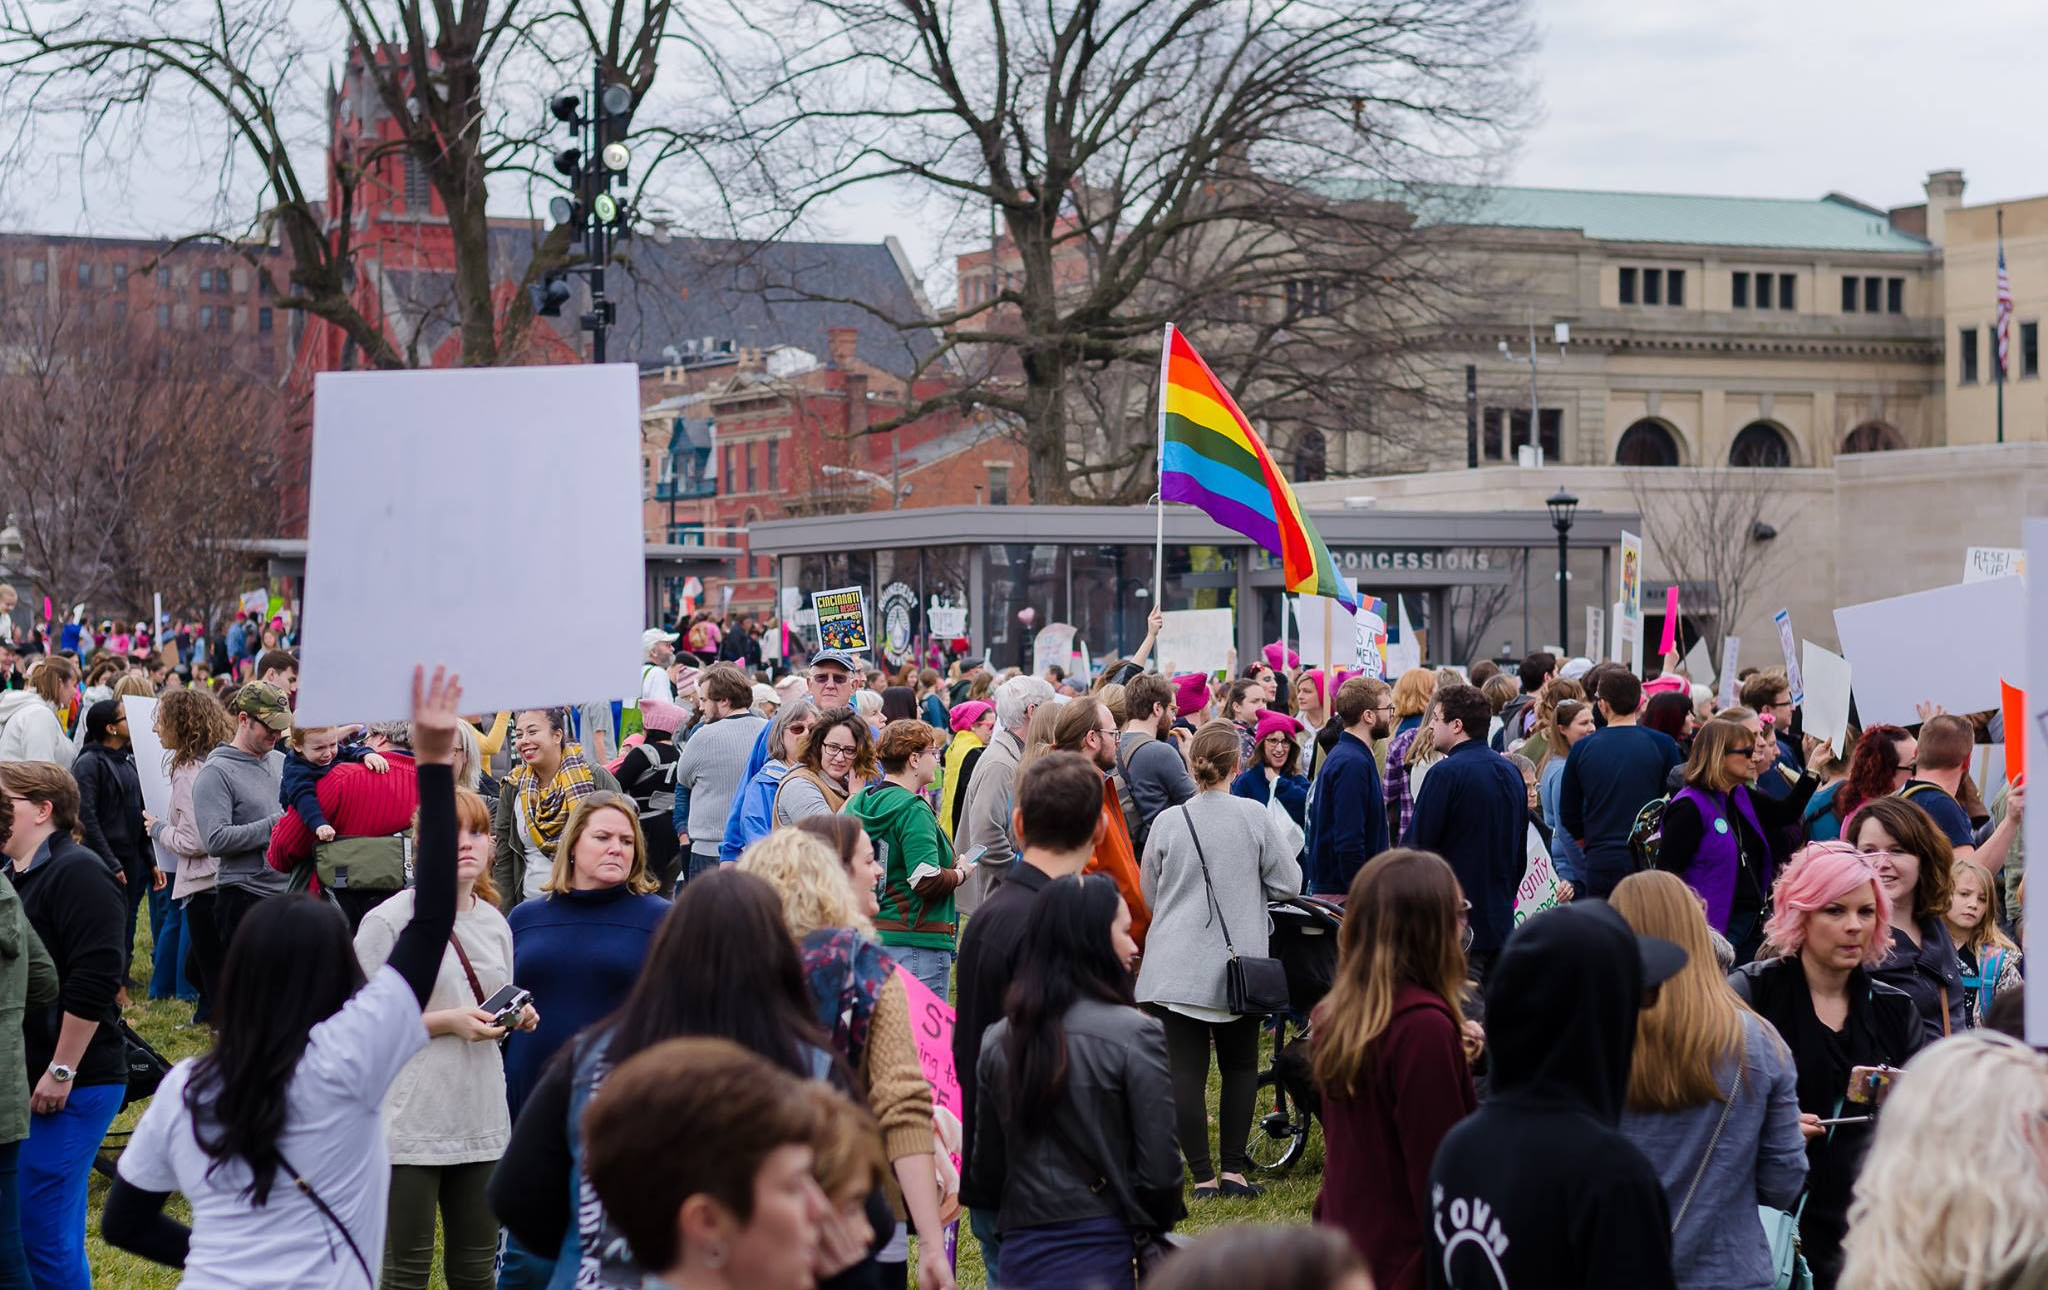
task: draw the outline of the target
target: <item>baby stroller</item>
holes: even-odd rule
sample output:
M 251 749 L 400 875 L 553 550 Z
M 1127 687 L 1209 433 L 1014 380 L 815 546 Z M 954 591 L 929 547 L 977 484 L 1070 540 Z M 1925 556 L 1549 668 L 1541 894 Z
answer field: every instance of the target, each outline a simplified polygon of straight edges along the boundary
M 1273 1063 L 1258 1075 L 1256 1113 L 1247 1153 L 1254 1167 L 1267 1174 L 1286 1173 L 1302 1158 L 1320 1108 L 1309 1066 L 1310 1013 L 1330 990 L 1338 956 L 1337 935 L 1343 915 L 1342 898 L 1306 895 L 1269 903 L 1269 953 L 1283 964 L 1288 982 L 1291 1011 L 1271 1019 Z

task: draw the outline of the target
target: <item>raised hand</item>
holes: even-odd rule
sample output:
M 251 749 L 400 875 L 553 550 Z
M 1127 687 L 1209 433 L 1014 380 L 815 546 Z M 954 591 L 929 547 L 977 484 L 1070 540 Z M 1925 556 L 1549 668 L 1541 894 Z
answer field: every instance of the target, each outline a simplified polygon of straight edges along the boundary
M 452 765 L 457 745 L 456 729 L 459 719 L 459 704 L 462 693 L 459 676 L 448 674 L 445 668 L 437 666 L 429 682 L 423 666 L 417 666 L 414 674 L 411 724 L 414 756 L 418 763 L 424 765 Z

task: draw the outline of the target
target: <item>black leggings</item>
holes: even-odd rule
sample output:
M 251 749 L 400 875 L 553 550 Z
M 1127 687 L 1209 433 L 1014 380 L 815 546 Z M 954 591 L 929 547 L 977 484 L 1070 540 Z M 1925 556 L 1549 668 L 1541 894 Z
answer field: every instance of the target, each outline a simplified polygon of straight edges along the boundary
M 224 955 L 217 924 L 215 889 L 206 889 L 187 897 L 184 908 L 187 943 L 186 972 L 203 1001 L 210 1001 L 217 986 Z
M 1219 1117 L 1221 1171 L 1241 1175 L 1248 1171 L 1247 1146 L 1256 1091 L 1260 1017 L 1248 1016 L 1221 1023 L 1202 1022 L 1162 1007 L 1153 1008 L 1164 1024 L 1175 1105 L 1176 1132 L 1192 1180 L 1199 1185 L 1214 1178 L 1209 1150 L 1206 1096 L 1212 1037 L 1222 1082 Z

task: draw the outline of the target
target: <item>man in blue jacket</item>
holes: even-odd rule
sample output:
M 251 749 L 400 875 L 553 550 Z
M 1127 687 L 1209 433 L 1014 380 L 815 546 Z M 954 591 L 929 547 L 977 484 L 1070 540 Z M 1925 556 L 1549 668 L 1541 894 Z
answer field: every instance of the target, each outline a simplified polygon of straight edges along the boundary
M 1429 769 L 1416 799 L 1403 843 L 1439 854 L 1450 864 L 1466 896 L 1472 941 L 1468 955 L 1474 978 L 1484 981 L 1486 970 L 1513 928 L 1513 899 L 1527 860 L 1527 792 L 1519 770 L 1485 743 L 1492 710 L 1481 691 L 1467 684 L 1439 687 L 1430 712 L 1433 746 L 1445 756 Z
M 1306 850 L 1308 891 L 1317 894 L 1344 894 L 1365 862 L 1389 848 L 1388 825 L 1380 774 L 1370 747 L 1380 718 L 1381 695 L 1388 692 L 1384 683 L 1354 676 L 1340 687 L 1331 709 L 1343 728 L 1316 778 L 1310 800 Z

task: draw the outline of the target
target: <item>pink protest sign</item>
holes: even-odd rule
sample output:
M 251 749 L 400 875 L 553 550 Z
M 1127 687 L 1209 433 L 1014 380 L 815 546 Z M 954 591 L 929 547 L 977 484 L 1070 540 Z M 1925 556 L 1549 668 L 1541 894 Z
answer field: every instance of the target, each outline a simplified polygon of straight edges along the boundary
M 1661 641 L 1658 651 L 1659 655 L 1668 655 L 1677 649 L 1677 632 L 1679 621 L 1679 587 L 1675 583 L 1667 589 L 1665 613 Z
M 932 1088 L 935 1153 L 938 1161 L 942 1222 L 951 1223 L 958 1217 L 960 1207 L 958 1197 L 962 1159 L 962 1098 L 952 1050 L 956 1010 L 910 973 L 899 968 L 897 973 L 905 988 L 909 1014 L 921 1067 Z

